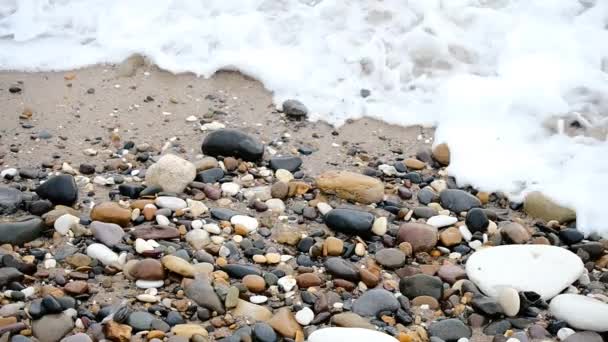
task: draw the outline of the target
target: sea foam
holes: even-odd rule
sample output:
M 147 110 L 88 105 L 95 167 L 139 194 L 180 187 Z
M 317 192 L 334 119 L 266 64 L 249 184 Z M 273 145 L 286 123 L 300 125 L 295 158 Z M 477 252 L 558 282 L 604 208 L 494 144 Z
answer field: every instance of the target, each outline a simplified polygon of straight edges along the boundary
M 237 70 L 261 81 L 272 92 L 276 103 L 295 97 L 309 106 L 311 120 L 324 120 L 339 126 L 349 119 L 366 116 L 401 125 L 437 125 L 436 142 L 449 142 L 453 159 L 448 171 L 462 184 L 471 184 L 482 190 L 507 192 L 514 200 L 521 200 L 527 192 L 539 189 L 559 202 L 577 210 L 579 229 L 587 233 L 598 231 L 608 236 L 604 200 L 608 190 L 608 146 L 603 129 L 608 125 L 608 1 L 598 0 L 307 0 L 126 0 L 0 0 L 0 68 L 7 70 L 65 70 L 100 63 L 116 63 L 136 52 L 147 56 L 160 67 L 175 73 L 192 72 L 207 78 L 220 69 Z M 568 136 L 546 126 L 557 117 L 563 117 L 567 125 L 573 117 L 595 138 Z M 360 97 L 361 88 L 371 90 L 371 97 Z

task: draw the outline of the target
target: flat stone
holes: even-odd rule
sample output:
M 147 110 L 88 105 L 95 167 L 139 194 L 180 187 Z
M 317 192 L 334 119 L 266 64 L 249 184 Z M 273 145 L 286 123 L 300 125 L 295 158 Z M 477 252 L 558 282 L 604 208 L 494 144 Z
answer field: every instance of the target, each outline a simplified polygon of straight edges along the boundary
M 268 322 L 271 327 L 278 332 L 284 337 L 295 338 L 297 332 L 302 330 L 301 326 L 299 325 L 290 309 L 286 307 L 283 307 L 278 310 Z
M 348 234 L 364 234 L 370 232 L 374 221 L 374 216 L 367 212 L 350 209 L 333 209 L 325 215 L 325 222 L 328 227 L 336 231 Z
M 456 217 L 444 215 L 435 215 L 437 216 L 430 217 L 427 221 L 426 223 L 437 228 L 440 228 L 448 226 L 455 224 L 458 220 Z
M 471 194 L 465 191 L 456 189 L 448 189 L 440 192 L 440 202 L 442 207 L 451 211 L 455 213 L 458 213 L 469 210 L 476 207 L 480 207 L 481 203 L 479 199 Z
M 195 273 L 195 267 L 187 261 L 179 257 L 172 255 L 168 255 L 163 257 L 162 257 L 161 261 L 164 267 L 170 271 L 181 275 L 185 277 L 194 277 Z
M 0 186 L 0 215 L 8 215 L 12 214 L 16 212 L 20 206 L 23 200 L 23 196 L 20 190 L 9 187 Z
M 559 247 L 543 245 L 506 245 L 482 249 L 472 254 L 467 261 L 466 268 L 468 278 L 472 281 L 488 296 L 497 297 L 501 289 L 507 287 L 513 288 L 519 291 L 532 291 L 538 293 L 545 300 L 552 298 L 578 279 L 583 272 L 583 263 L 577 255 L 565 249 Z
M 360 174 L 346 171 L 327 171 L 320 175 L 316 180 L 317 185 L 322 191 L 330 194 L 334 194 L 341 198 L 348 200 L 365 204 L 377 203 L 384 199 L 384 186 L 382 182 L 375 178 Z
M 524 211 L 529 215 L 535 218 L 541 219 L 547 222 L 553 220 L 563 223 L 572 221 L 576 219 L 576 212 L 564 206 L 558 204 L 540 192 L 535 191 L 526 195 L 524 202 Z
M 573 334 L 569 336 L 564 340 L 562 341 L 567 342 L 603 342 L 604 340 L 601 335 L 595 332 L 589 331 L 584 331 L 582 332 L 578 332 Z
M 22 279 L 24 275 L 18 270 L 16 268 L 12 267 L 3 267 L 1 268 L 0 269 L 0 287 L 2 287 L 14 281 L 18 281 Z
M 473 335 L 471 329 L 458 319 L 446 319 L 439 321 L 433 322 L 429 327 L 429 334 L 434 337 L 437 337 L 444 341 L 449 342 L 453 342 L 457 341 L 462 338 L 469 338 Z
M 125 234 L 123 230 L 119 225 L 112 223 L 108 223 L 97 221 L 93 221 L 90 225 L 91 231 L 97 240 L 109 247 L 113 247 L 118 244 L 122 242 Z
M 390 268 L 399 268 L 405 264 L 406 256 L 401 250 L 394 248 L 384 248 L 376 252 L 375 258 L 378 263 L 385 267 Z
M 87 246 L 87 255 L 92 258 L 100 261 L 105 265 L 109 265 L 118 262 L 118 255 L 111 250 L 106 246 L 102 244 L 97 243 Z
M 198 173 L 196 176 L 196 180 L 203 183 L 212 184 L 217 182 L 224 177 L 225 173 L 224 173 L 223 169 L 219 168 L 220 167 L 216 167 L 214 168 L 208 169 Z
M 256 323 L 253 328 L 253 337 L 256 342 L 273 342 L 277 341 L 277 336 L 275 332 L 271 326 L 265 323 Z
M 202 152 L 206 155 L 215 157 L 219 156 L 239 158 L 248 161 L 257 161 L 263 158 L 264 150 L 264 145 L 262 144 L 252 137 L 240 131 L 232 129 L 219 129 L 208 134 L 203 141 L 202 146 Z
M 348 280 L 355 281 L 359 280 L 359 272 L 357 267 L 344 259 L 337 257 L 331 257 L 326 260 L 324 264 L 328 272 L 337 278 Z
M 369 321 L 357 314 L 352 312 L 346 312 L 342 313 L 336 314 L 331 317 L 331 323 L 335 325 L 340 327 L 357 328 L 361 328 L 375 330 L 375 326 L 368 322 Z
M 7 243 L 13 245 L 21 245 L 36 239 L 40 237 L 44 230 L 44 225 L 42 220 L 38 218 L 27 217 L 20 220 L 9 222 L 0 222 L 0 243 Z
M 130 273 L 134 278 L 144 280 L 152 280 L 150 281 L 159 280 L 163 280 L 165 277 L 165 272 L 162 264 L 158 260 L 147 258 L 149 259 L 144 259 L 137 262 L 130 271 Z
M 262 273 L 260 269 L 252 265 L 232 264 L 228 264 L 223 267 L 223 270 L 231 276 L 231 277 L 241 279 L 247 275 L 257 275 L 261 277 Z
M 46 315 L 40 319 L 32 322 L 32 329 L 33 335 L 41 342 L 55 342 L 59 341 L 67 334 L 71 331 L 74 326 L 74 323 L 71 317 L 62 313 L 60 314 Z
M 442 143 L 435 146 L 432 151 L 432 158 L 440 164 L 444 166 L 446 166 L 450 164 L 450 150 L 447 144 L 446 143 Z
M 302 164 L 302 159 L 298 157 L 294 156 L 280 156 L 278 157 L 272 157 L 270 160 L 270 168 L 274 170 L 284 169 L 289 171 L 294 172 L 298 170 Z
M 171 196 L 160 196 L 155 199 L 155 205 L 160 208 L 166 208 L 175 211 L 175 210 L 187 208 L 187 202 L 180 198 Z
M 383 311 L 393 312 L 400 308 L 399 303 L 394 295 L 388 291 L 383 289 L 374 289 L 364 292 L 353 304 L 353 312 L 362 316 L 371 316 L 376 317 L 379 312 L 385 312 Z
M 423 274 L 416 274 L 401 279 L 399 285 L 400 290 L 403 295 L 411 299 L 421 296 L 429 296 L 439 300 L 442 296 L 443 292 L 443 283 L 439 278 Z
M 140 238 L 146 240 L 165 240 L 179 238 L 180 234 L 178 229 L 169 227 L 149 226 L 140 227 L 133 229 L 130 233 L 134 239 Z
M 568 325 L 575 329 L 602 332 L 608 331 L 608 304 L 593 298 L 576 294 L 561 294 L 552 299 L 550 303 L 550 313 L 558 319 L 566 321 Z
M 272 312 L 265 307 L 242 300 L 239 300 L 236 308 L 232 311 L 232 315 L 236 317 L 247 317 L 255 321 L 268 321 L 273 317 Z
M 155 318 L 155 316 L 147 312 L 143 311 L 136 311 L 131 313 L 128 317 L 127 324 L 132 327 L 134 331 L 139 331 L 150 330 L 152 322 Z

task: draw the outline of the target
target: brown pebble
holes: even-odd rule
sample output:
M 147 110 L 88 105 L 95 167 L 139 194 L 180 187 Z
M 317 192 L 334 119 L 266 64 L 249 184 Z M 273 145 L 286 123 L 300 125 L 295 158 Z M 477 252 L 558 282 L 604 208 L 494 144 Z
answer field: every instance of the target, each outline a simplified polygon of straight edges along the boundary
M 303 273 L 305 274 L 301 274 L 296 277 L 296 281 L 299 288 L 307 288 L 316 286 L 320 286 L 322 283 L 322 281 L 320 277 L 314 273 Z
M 261 276 L 255 275 L 250 274 L 243 277 L 242 281 L 249 291 L 256 293 L 260 293 L 264 291 L 266 286 L 265 281 Z

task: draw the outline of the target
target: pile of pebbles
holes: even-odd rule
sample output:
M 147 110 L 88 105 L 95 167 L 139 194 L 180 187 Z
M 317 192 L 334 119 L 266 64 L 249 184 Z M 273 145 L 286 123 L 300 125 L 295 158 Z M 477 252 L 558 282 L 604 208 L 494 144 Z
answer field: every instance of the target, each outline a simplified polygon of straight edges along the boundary
M 65 163 L 20 169 L 3 169 L 0 190 L 0 304 L 0 341 L 227 341 L 333 341 L 346 338 L 352 341 L 529 341 L 533 340 L 602 341 L 608 328 L 608 271 L 608 241 L 596 236 L 585 237 L 574 228 L 576 214 L 539 193 L 530 194 L 523 204 L 511 203 L 505 195 L 462 188 L 445 172 L 451 158 L 446 143 L 422 149 L 415 155 L 384 162 L 372 161 L 356 172 L 340 169 L 309 175 L 301 171 L 304 154 L 268 156 L 267 147 L 246 132 L 218 127 L 203 138 L 200 159 L 189 161 L 177 155 L 155 151 L 146 146 L 129 143 L 117 149 L 102 170 L 86 163 L 75 167 Z M 286 110 L 299 117 L 306 114 L 305 107 L 290 102 Z M 103 190 L 108 196 L 98 202 L 95 195 Z

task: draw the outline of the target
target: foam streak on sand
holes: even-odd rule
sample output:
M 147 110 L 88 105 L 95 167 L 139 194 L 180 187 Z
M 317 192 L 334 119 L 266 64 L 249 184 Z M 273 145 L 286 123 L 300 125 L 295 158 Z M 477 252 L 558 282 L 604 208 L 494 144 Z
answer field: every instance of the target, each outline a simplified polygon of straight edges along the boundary
M 449 142 L 452 152 L 450 171 L 462 183 L 470 183 L 484 190 L 503 190 L 517 198 L 532 190 L 541 190 L 561 203 L 577 209 L 579 227 L 586 232 L 605 228 L 602 209 L 604 193 L 608 192 L 608 148 L 606 143 L 552 134 L 543 124 L 549 117 L 582 113 L 594 131 L 607 124 L 608 104 L 608 2 L 600 0 L 384 0 L 305 1 L 285 0 L 132 0 L 6 0 L 0 1 L 0 69 L 51 70 L 76 68 L 98 63 L 118 62 L 134 52 L 146 55 L 162 68 L 175 72 L 191 72 L 208 77 L 219 69 L 236 69 L 261 81 L 273 93 L 277 104 L 288 98 L 298 98 L 311 109 L 311 118 L 341 125 L 346 119 L 370 116 L 395 124 L 438 125 L 436 140 Z M 359 94 L 362 88 L 371 90 L 371 97 L 363 98 Z

